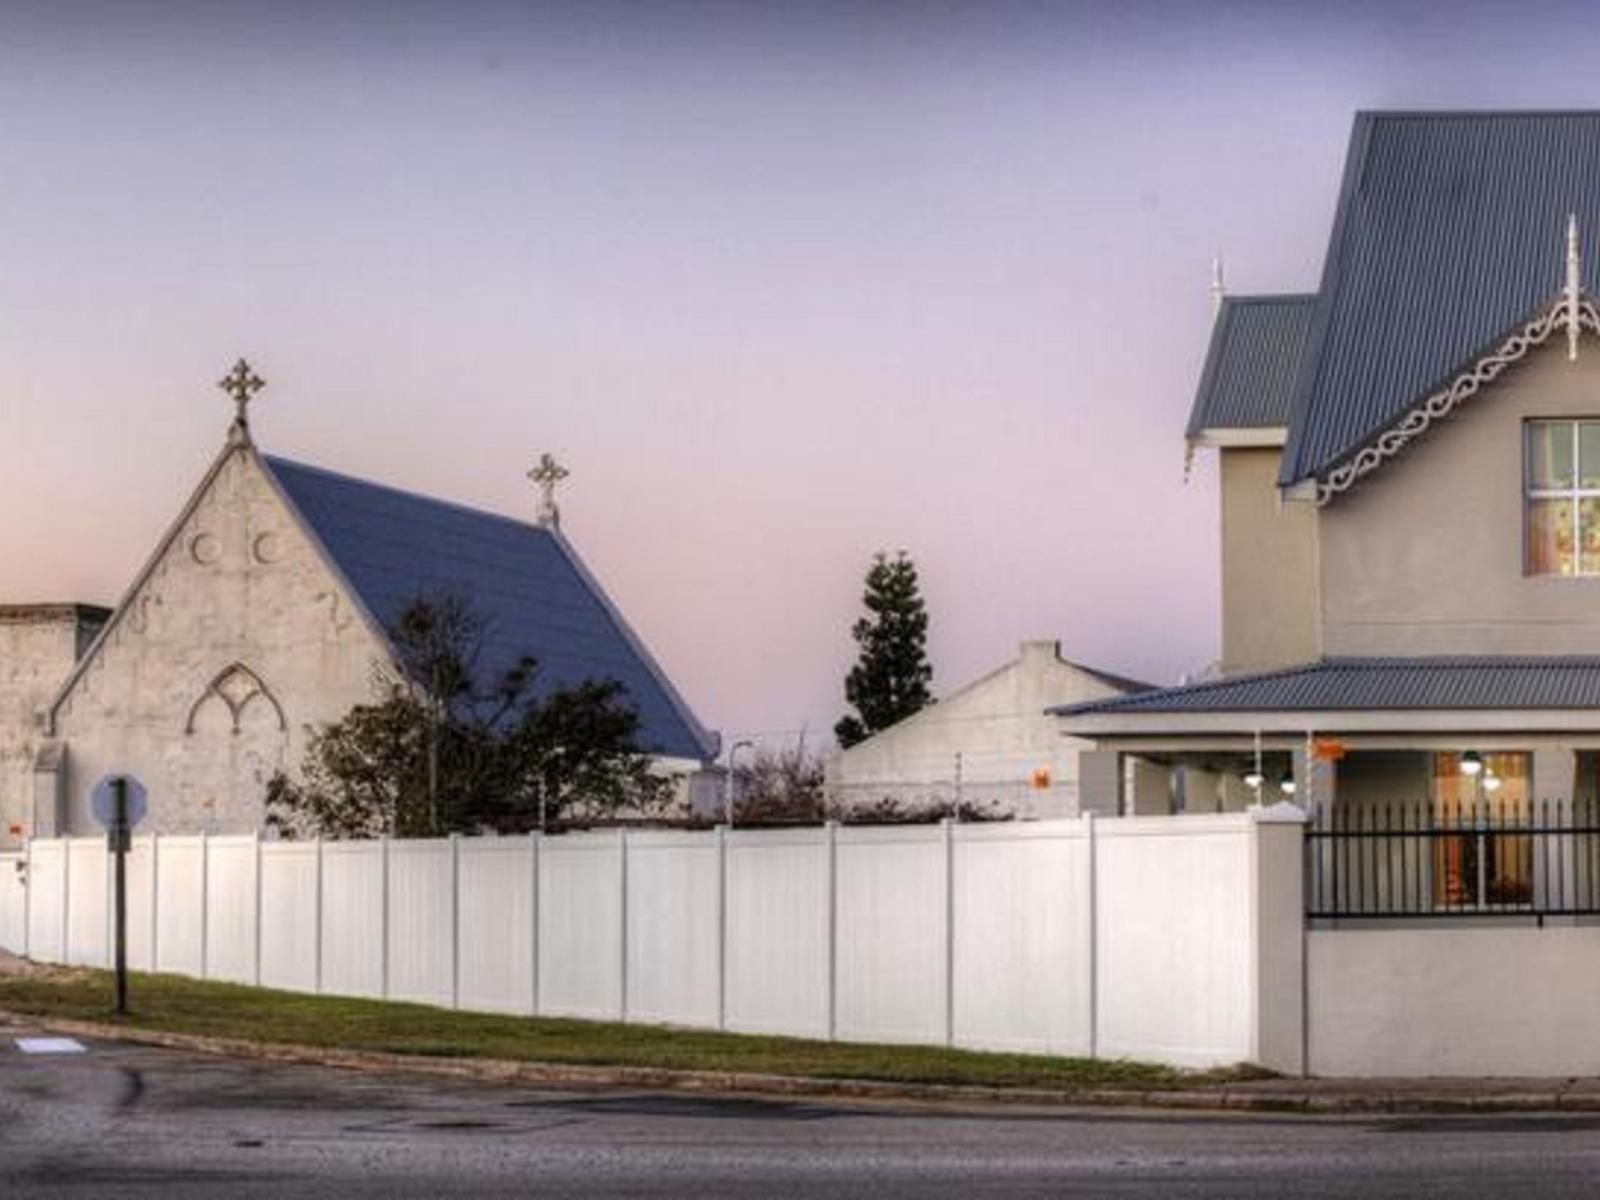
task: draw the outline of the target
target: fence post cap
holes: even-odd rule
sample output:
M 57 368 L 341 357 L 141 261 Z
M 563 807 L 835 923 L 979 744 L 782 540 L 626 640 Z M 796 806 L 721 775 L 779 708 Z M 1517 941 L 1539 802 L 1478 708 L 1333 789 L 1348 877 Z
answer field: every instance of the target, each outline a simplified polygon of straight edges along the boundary
M 1259 824 L 1304 824 L 1308 818 L 1306 812 L 1291 801 L 1281 801 L 1271 805 L 1263 806 L 1254 806 L 1247 810 L 1253 821 Z

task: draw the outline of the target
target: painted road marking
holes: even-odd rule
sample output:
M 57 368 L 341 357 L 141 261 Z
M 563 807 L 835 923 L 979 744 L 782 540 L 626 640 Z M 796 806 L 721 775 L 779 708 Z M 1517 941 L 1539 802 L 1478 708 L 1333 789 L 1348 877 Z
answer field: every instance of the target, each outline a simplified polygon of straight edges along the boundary
M 25 1054 L 76 1054 L 85 1053 L 87 1048 L 75 1039 L 63 1037 L 25 1037 L 15 1039 L 15 1046 Z

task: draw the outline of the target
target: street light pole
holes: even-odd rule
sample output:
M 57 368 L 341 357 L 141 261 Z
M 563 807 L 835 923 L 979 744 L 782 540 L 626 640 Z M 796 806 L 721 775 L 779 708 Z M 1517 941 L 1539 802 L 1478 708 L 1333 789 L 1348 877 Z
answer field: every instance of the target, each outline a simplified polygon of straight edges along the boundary
M 734 742 L 729 748 L 726 771 L 724 805 L 725 824 L 730 828 L 734 825 L 735 775 L 734 767 L 736 754 L 741 748 L 754 750 L 756 743 L 747 739 L 741 739 Z

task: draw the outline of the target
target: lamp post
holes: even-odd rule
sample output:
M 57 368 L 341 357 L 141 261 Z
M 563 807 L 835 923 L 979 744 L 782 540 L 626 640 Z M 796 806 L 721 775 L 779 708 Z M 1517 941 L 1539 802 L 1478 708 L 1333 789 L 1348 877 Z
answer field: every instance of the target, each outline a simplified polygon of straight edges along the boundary
M 740 749 L 755 749 L 755 743 L 748 739 L 739 739 L 730 746 L 727 759 L 724 802 L 725 812 L 725 824 L 731 828 L 734 824 L 735 778 L 735 756 Z

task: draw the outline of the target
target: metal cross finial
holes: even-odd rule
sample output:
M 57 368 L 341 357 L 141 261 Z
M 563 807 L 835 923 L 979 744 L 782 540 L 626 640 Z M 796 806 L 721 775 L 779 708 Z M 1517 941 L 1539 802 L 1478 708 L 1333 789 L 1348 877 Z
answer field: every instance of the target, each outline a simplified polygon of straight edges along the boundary
M 1576 361 L 1577 356 L 1580 330 L 1580 309 L 1581 265 L 1576 214 L 1572 213 L 1568 217 L 1567 236 L 1565 302 L 1566 310 L 1565 319 L 1568 341 L 1569 361 Z
M 570 474 L 569 470 L 558 463 L 549 452 L 543 454 L 535 467 L 528 472 L 528 478 L 540 487 L 541 493 L 537 516 L 538 525 L 546 528 L 559 527 L 560 517 L 554 494 L 556 486 Z
M 218 381 L 218 386 L 231 396 L 236 406 L 235 426 L 242 429 L 247 426 L 247 406 L 256 391 L 265 386 L 265 381 L 254 373 L 247 362 L 241 357 L 230 372 Z

